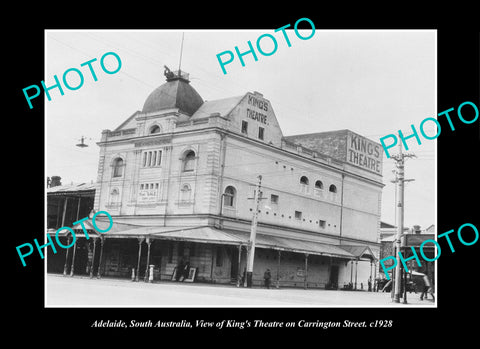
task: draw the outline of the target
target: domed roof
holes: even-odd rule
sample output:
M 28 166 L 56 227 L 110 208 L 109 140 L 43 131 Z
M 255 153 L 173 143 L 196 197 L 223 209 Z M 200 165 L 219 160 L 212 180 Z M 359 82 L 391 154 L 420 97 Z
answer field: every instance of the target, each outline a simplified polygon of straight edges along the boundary
M 191 115 L 203 104 L 203 99 L 193 87 L 189 83 L 189 81 L 180 75 L 167 78 L 167 82 L 158 87 L 149 95 L 144 104 L 142 111 L 143 113 L 147 113 L 172 108 L 179 108 L 181 112 Z

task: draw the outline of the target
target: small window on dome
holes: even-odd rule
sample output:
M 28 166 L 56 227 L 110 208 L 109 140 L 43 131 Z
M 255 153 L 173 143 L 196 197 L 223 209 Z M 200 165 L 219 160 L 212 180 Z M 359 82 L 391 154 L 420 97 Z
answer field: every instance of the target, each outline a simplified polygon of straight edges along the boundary
M 160 133 L 160 127 L 157 125 L 155 125 L 151 127 L 150 130 L 150 134 Z

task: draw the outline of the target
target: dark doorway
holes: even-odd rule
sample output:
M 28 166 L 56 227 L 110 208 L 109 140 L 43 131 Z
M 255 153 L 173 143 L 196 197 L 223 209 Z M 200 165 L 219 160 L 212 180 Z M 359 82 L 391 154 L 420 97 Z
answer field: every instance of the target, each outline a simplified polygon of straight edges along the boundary
M 76 248 L 75 252 L 74 269 L 74 275 L 86 275 L 89 273 L 88 258 L 89 250 L 88 245 L 88 241 L 85 239 L 78 239 Z
M 229 246 L 231 247 L 229 248 L 230 252 L 229 254 L 231 257 L 231 281 L 236 282 L 238 277 L 239 271 L 238 259 L 239 255 L 238 247 Z
M 338 265 L 331 265 L 330 273 L 329 286 L 330 289 L 338 289 L 338 279 L 339 269 Z

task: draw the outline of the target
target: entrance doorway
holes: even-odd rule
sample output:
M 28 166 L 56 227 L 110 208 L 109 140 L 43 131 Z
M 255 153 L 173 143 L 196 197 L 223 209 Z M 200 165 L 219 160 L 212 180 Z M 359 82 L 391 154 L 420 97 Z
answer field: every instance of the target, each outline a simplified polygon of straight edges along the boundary
M 238 260 L 239 254 L 238 248 L 231 246 L 229 247 L 231 259 L 230 257 L 231 265 L 231 281 L 236 283 L 238 278 L 239 270 Z
M 339 266 L 337 265 L 331 265 L 329 283 L 330 289 L 338 289 L 338 284 Z

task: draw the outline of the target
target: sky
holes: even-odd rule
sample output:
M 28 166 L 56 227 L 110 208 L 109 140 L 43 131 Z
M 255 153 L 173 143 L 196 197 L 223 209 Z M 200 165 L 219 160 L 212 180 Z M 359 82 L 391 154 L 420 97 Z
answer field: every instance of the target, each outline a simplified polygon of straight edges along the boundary
M 45 83 L 47 87 L 55 84 L 54 75 L 61 81 L 65 71 L 70 68 L 77 68 L 83 73 L 84 83 L 77 91 L 64 88 L 64 96 L 56 89 L 50 90 L 51 102 L 45 96 L 46 162 L 46 176 L 60 176 L 64 184 L 96 181 L 99 152 L 98 142 L 104 129 L 113 130 L 135 112 L 141 110 L 146 99 L 153 90 L 165 82 L 164 64 L 172 70 L 182 69 L 190 74 L 190 83 L 204 100 L 214 100 L 257 91 L 269 100 L 285 136 L 298 134 L 348 129 L 379 142 L 380 137 L 401 132 L 410 136 L 412 123 L 418 131 L 422 119 L 436 116 L 436 30 L 317 30 L 309 40 L 300 40 L 292 29 L 286 31 L 292 46 L 288 46 L 281 32 L 273 30 L 257 30 L 200 31 L 132 30 L 45 30 Z M 422 138 L 419 146 L 414 139 L 408 140 L 409 152 L 417 156 L 406 160 L 405 178 L 414 180 L 405 185 L 405 226 L 419 225 L 424 229 L 436 222 L 436 141 Z M 248 40 L 255 46 L 259 36 L 266 33 L 273 35 L 278 44 L 276 52 L 269 56 L 263 56 L 256 50 L 258 61 L 254 60 L 251 54 L 244 56 L 245 66 L 241 65 L 237 55 L 232 63 L 225 66 L 227 74 L 223 73 L 215 55 L 228 50 L 233 52 L 236 45 L 242 53 L 248 50 Z M 383 157 L 382 221 L 395 225 L 395 187 L 394 160 Z M 122 65 L 119 73 L 107 74 L 100 67 L 100 59 L 106 52 L 115 52 L 121 59 Z M 261 42 L 261 48 L 266 52 L 273 51 L 273 43 L 265 37 Z M 94 81 L 88 67 L 80 65 L 95 58 L 93 68 L 98 79 Z M 106 69 L 115 70 L 116 63 L 112 56 L 106 56 L 105 61 Z M 81 83 L 74 71 L 67 75 L 71 87 Z M 436 129 L 428 122 L 424 130 L 429 135 L 436 135 Z M 88 148 L 76 147 L 83 135 Z M 313 32 L 307 29 L 298 32 L 306 38 Z M 183 32 L 183 49 L 180 61 Z

